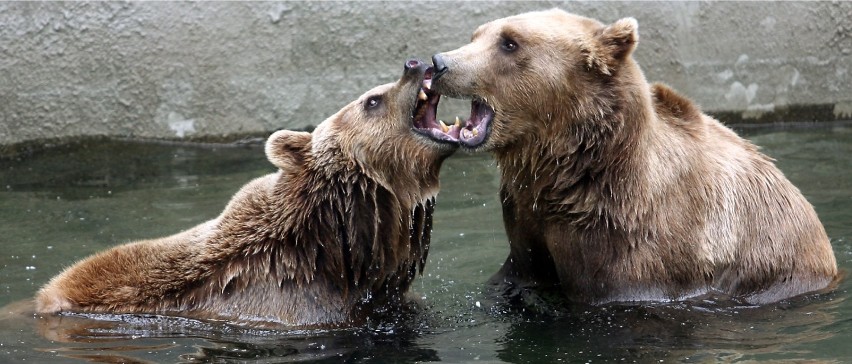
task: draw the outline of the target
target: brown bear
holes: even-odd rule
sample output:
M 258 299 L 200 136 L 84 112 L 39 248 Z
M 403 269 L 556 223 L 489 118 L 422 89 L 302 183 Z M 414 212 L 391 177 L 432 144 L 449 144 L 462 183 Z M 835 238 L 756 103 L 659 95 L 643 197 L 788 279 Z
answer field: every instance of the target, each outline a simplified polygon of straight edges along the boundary
M 442 142 L 431 136 L 444 133 L 434 118 L 440 96 L 428 89 L 431 70 L 423 61 L 409 60 L 399 81 L 374 88 L 320 124 L 313 132 L 278 131 L 270 136 L 264 148 L 268 159 L 280 171 L 249 182 L 233 197 L 219 217 L 173 236 L 121 245 L 78 262 L 54 278 L 36 294 L 36 309 L 38 313 L 79 312 L 152 313 L 221 320 L 247 325 L 302 327 L 338 327 L 362 324 L 372 313 L 399 303 L 418 271 L 422 272 L 430 242 L 434 204 L 439 188 L 439 170 L 443 160 L 457 149 L 457 144 Z
M 525 287 L 556 287 L 572 301 L 592 303 L 681 300 L 708 296 L 762 304 L 829 287 L 838 275 L 832 248 L 813 207 L 758 148 L 699 110 L 695 104 L 663 84 L 649 84 L 631 54 L 638 43 L 637 20 L 627 17 L 607 26 L 596 20 L 555 10 L 526 13 L 489 22 L 476 29 L 468 46 L 433 56 L 433 88 L 445 96 L 472 99 L 471 115 L 457 134 L 460 144 L 470 149 L 491 151 L 499 164 L 504 221 L 510 244 L 510 255 L 493 280 L 510 293 L 526 292 Z

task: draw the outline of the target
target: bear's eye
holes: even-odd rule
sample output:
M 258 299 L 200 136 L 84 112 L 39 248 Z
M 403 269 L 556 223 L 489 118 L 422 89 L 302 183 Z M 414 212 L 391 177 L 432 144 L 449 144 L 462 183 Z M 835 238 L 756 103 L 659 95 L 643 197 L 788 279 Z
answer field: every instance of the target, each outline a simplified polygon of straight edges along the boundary
M 516 51 L 518 47 L 517 42 L 511 39 L 507 38 L 503 38 L 500 46 L 502 50 L 508 53 L 510 53 Z
M 364 101 L 364 106 L 365 110 L 368 110 L 373 109 L 377 107 L 381 104 L 381 96 L 379 95 L 375 95 L 377 96 L 372 96 L 366 99 L 365 103 Z

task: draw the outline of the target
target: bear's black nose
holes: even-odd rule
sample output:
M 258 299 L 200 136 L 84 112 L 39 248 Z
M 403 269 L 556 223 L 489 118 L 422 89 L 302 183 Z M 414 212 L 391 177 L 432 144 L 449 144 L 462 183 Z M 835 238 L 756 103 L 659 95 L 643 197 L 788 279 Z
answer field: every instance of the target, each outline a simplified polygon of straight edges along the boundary
M 444 62 L 444 61 L 440 54 L 436 54 L 432 56 L 433 67 L 433 71 L 432 82 L 436 81 L 439 77 L 448 71 L 448 68 Z

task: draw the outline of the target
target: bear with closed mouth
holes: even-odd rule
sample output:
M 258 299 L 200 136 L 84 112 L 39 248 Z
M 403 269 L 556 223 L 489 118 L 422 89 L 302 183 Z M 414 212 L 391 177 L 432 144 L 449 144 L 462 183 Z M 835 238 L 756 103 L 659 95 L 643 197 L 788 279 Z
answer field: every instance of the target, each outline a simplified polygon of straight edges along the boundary
M 36 311 L 45 314 L 72 312 L 151 313 L 220 320 L 249 325 L 279 325 L 304 328 L 328 328 L 361 324 L 382 308 L 400 304 L 413 279 L 423 269 L 429 248 L 435 199 L 439 189 L 439 171 L 442 163 L 458 146 L 431 138 L 433 128 L 443 132 L 433 117 L 440 97 L 428 88 L 432 71 L 423 61 L 409 60 L 399 81 L 374 88 L 320 124 L 313 132 L 277 131 L 269 137 L 264 152 L 278 172 L 253 180 L 236 193 L 219 217 L 172 236 L 120 245 L 80 261 L 49 281 L 36 295 Z
M 474 31 L 470 44 L 433 56 L 433 90 L 446 96 L 471 99 L 471 117 L 454 130 L 452 137 L 466 149 L 491 151 L 499 166 L 504 222 L 510 245 L 510 255 L 492 281 L 513 297 L 534 289 L 555 288 L 572 301 L 591 303 L 679 300 L 709 296 L 762 304 L 832 287 L 838 276 L 836 261 L 828 238 L 812 206 L 765 154 L 761 154 L 754 145 L 703 112 L 692 102 L 662 83 L 649 83 L 631 55 L 638 43 L 637 20 L 628 17 L 610 24 L 555 9 L 517 15 L 488 22 Z

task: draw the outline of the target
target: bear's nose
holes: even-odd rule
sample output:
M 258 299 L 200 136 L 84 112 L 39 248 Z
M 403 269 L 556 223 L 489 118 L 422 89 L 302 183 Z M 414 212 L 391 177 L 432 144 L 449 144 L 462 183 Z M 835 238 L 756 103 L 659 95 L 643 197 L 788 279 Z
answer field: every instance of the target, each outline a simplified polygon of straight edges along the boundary
M 420 67 L 423 63 L 423 62 L 417 59 L 410 59 L 405 62 L 404 68 L 406 72 L 407 71 Z
M 434 83 L 439 77 L 448 71 L 448 68 L 445 63 L 442 56 L 440 54 L 436 54 L 432 56 L 433 68 L 433 74 L 432 79 Z

